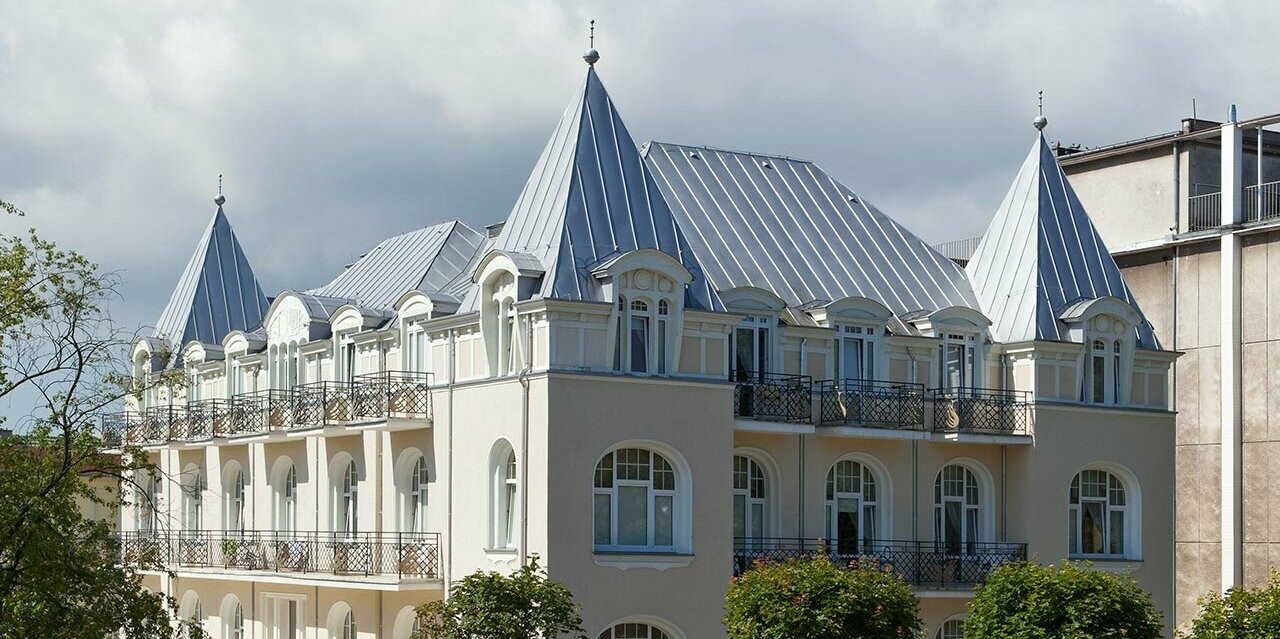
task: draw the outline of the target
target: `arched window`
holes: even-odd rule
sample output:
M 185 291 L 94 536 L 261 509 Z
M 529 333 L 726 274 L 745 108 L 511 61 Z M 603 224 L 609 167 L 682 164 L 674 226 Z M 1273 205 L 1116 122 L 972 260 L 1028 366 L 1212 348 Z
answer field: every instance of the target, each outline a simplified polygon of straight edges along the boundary
M 733 516 L 734 536 L 738 543 L 749 545 L 763 538 L 766 534 L 767 498 L 767 481 L 764 469 L 754 460 L 744 455 L 735 455 L 733 459 Z
M 935 636 L 936 639 L 963 639 L 964 635 L 964 619 L 949 619 L 940 626 Z
M 342 622 L 340 630 L 340 635 L 341 639 L 357 639 L 357 628 L 352 610 L 348 609 Z
M 358 531 L 358 471 L 354 460 L 349 460 L 342 470 L 341 478 L 336 485 L 335 504 L 336 523 L 339 531 L 353 537 Z
M 287 466 L 277 481 L 275 488 L 276 503 L 275 508 L 275 527 L 278 532 L 295 532 L 297 522 L 297 475 L 295 466 L 290 461 L 286 461 Z
M 420 533 L 427 533 L 427 513 L 429 476 L 427 463 L 424 456 L 418 455 L 412 467 L 408 480 L 408 488 L 406 516 L 404 520 L 405 528 L 403 532 Z
M 243 607 L 238 598 L 233 595 L 228 595 L 224 601 L 221 611 L 223 636 L 227 639 L 245 639 Z
M 599 635 L 598 639 L 671 639 L 669 635 L 656 627 L 643 623 L 621 623 L 608 628 Z
M 982 508 L 979 483 L 973 472 L 963 465 L 950 464 L 943 467 L 936 477 L 934 486 L 935 538 L 949 554 L 975 553 L 979 539 Z
M 142 478 L 143 485 L 140 498 L 140 502 L 135 510 L 137 517 L 135 522 L 140 532 L 150 533 L 158 531 L 159 525 L 160 479 L 153 473 L 148 471 Z
M 201 602 L 196 592 L 189 589 L 183 596 L 178 613 L 179 620 L 183 623 L 182 632 L 185 639 L 195 639 L 204 635 L 196 629 L 203 629 L 203 615 Z
M 231 473 L 227 480 L 226 489 L 225 514 L 225 531 L 239 533 L 244 532 L 245 522 L 245 479 L 243 471 L 237 466 L 228 467 Z
M 183 472 L 182 484 L 183 504 L 183 530 L 188 531 L 199 531 L 202 526 L 202 517 L 203 473 L 199 467 L 194 464 L 189 464 Z
M 594 545 L 597 550 L 619 550 L 674 551 L 674 515 L 677 486 L 675 470 L 668 460 L 656 452 L 639 448 L 624 448 L 605 454 L 595 469 L 593 495 Z
M 1127 555 L 1126 542 L 1126 518 L 1130 510 L 1129 501 L 1124 484 L 1116 475 L 1100 469 L 1088 469 L 1080 472 L 1074 477 L 1070 487 L 1068 516 L 1069 530 L 1069 555 L 1083 557 L 1123 557 Z
M 826 520 L 827 536 L 841 553 L 857 553 L 860 542 L 868 552 L 874 544 L 879 526 L 879 498 L 876 477 L 869 467 L 855 460 L 839 460 L 829 471 L 826 482 Z
M 503 439 L 495 444 L 490 457 L 491 549 L 516 549 L 518 538 L 517 529 L 519 480 L 518 480 L 516 456 L 512 447 Z

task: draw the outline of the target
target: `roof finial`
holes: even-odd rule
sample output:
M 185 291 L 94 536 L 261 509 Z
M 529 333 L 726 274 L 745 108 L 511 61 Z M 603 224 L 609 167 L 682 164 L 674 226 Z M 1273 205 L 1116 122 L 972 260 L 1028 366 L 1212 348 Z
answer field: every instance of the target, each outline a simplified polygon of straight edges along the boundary
M 600 58 L 600 54 L 594 47 L 594 25 L 595 21 L 593 18 L 590 22 L 589 41 L 589 50 L 584 53 L 583 58 L 589 65 L 593 66 Z
M 214 201 L 217 206 L 221 207 L 225 203 L 226 199 L 222 193 L 222 189 L 223 175 L 219 173 L 218 190 L 218 194 Z
M 1038 91 L 1038 114 L 1033 121 L 1033 126 L 1039 131 L 1043 131 L 1046 126 L 1047 126 L 1048 122 L 1047 118 L 1043 114 L 1043 90 Z

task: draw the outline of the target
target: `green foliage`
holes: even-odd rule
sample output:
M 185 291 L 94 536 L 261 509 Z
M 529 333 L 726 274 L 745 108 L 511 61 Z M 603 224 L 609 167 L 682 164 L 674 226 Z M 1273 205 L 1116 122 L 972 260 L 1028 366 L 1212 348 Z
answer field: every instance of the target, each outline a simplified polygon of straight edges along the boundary
M 910 587 L 890 571 L 868 563 L 836 566 L 824 557 L 816 556 L 808 559 L 760 564 L 733 580 L 727 593 L 724 623 L 730 639 L 901 639 L 918 637 L 921 631 L 917 601 Z
M 490 572 L 480 572 L 467 576 L 451 588 L 449 600 L 428 603 L 417 609 L 422 622 L 421 639 L 553 639 L 564 636 L 585 639 L 581 618 L 570 591 L 562 585 L 548 579 L 534 555 L 528 564 L 512 575 Z
M 135 486 L 123 491 L 135 475 L 155 472 L 135 450 L 115 455 L 104 454 L 94 427 L 99 413 L 123 397 L 122 377 L 114 368 L 129 340 L 113 327 L 104 305 L 114 294 L 115 278 L 75 252 L 61 250 L 32 230 L 22 236 L 0 233 L 0 398 L 35 400 L 24 433 L 0 438 L 0 639 L 43 637 L 102 639 L 123 633 L 128 639 L 160 639 L 201 634 L 198 628 L 172 627 L 169 619 L 176 606 L 171 599 L 144 589 L 138 568 L 161 568 L 144 557 L 140 567 L 121 566 L 118 545 L 111 536 L 108 523 L 128 495 L 143 494 Z M 24 213 L 0 200 L 0 210 L 17 217 Z M 91 509 L 100 515 L 91 519 L 85 515 Z
M 1265 586 L 1253 589 L 1231 588 L 1224 594 L 1212 593 L 1199 600 L 1201 611 L 1188 632 L 1179 636 L 1185 639 L 1273 639 L 1280 636 L 1280 575 L 1273 570 Z
M 1058 566 L 1042 566 L 1031 563 L 1007 564 L 996 569 L 976 591 L 965 626 L 965 639 L 1159 639 L 1162 634 L 1161 617 L 1148 594 L 1129 577 L 1110 574 L 1066 562 Z

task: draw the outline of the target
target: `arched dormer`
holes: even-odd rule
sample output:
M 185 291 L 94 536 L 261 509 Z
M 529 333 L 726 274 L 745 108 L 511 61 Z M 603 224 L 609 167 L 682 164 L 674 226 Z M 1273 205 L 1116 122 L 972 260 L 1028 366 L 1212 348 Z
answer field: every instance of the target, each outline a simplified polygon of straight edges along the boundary
M 731 379 L 742 381 L 758 379 L 781 368 L 781 349 L 777 331 L 780 315 L 786 307 L 786 301 L 771 292 L 760 288 L 747 286 L 718 292 L 728 312 L 744 315 L 731 334 L 729 370 Z
M 685 288 L 693 279 L 691 273 L 676 259 L 664 252 L 653 249 L 640 249 L 608 257 L 591 268 L 592 275 L 600 283 L 605 299 L 612 300 L 612 310 L 607 333 L 607 343 L 613 345 L 613 369 L 623 373 L 666 375 L 674 369 L 680 355 L 680 329 L 683 324 Z
M 961 306 L 952 306 L 925 313 L 913 313 L 903 316 L 904 321 L 910 323 L 924 335 L 937 338 L 941 341 L 932 382 L 940 389 L 981 388 L 987 384 L 984 362 L 986 351 L 986 339 L 991 320 L 975 309 Z
M 1074 303 L 1059 314 L 1059 318 L 1067 327 L 1066 335 L 1072 341 L 1083 345 L 1077 378 L 1081 380 L 1079 397 L 1084 403 L 1115 405 L 1128 404 L 1137 336 L 1137 328 L 1141 321 L 1141 314 L 1124 300 L 1110 295 Z
M 495 250 L 489 252 L 478 265 L 473 278 L 480 286 L 479 303 L 481 330 L 490 374 L 496 376 L 507 375 L 517 372 L 524 362 L 522 333 L 519 328 L 515 303 L 531 296 L 542 271 L 535 258 L 524 254 Z
M 875 380 L 885 377 L 885 356 L 886 350 L 883 340 L 886 332 L 885 327 L 892 317 L 892 311 L 880 302 L 864 297 L 846 297 L 818 309 L 810 310 L 810 315 L 836 331 L 836 366 L 837 378 L 843 380 Z
M 264 325 L 267 335 L 268 369 L 268 384 L 271 389 L 289 389 L 302 382 L 305 368 L 302 355 L 298 352 L 298 347 L 316 339 L 324 339 L 330 336 L 329 318 L 331 314 L 321 299 L 315 296 L 286 291 L 275 298 L 264 317 Z

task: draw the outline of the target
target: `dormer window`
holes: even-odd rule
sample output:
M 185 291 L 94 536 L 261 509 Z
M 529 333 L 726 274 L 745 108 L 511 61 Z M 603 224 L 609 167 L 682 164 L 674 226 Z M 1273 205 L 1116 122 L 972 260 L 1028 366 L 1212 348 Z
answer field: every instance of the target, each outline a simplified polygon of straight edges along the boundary
M 671 313 L 670 301 L 661 298 L 655 304 L 643 299 L 629 299 L 620 295 L 617 307 L 618 316 L 616 326 L 619 337 L 614 345 L 614 370 L 641 374 L 667 374 L 667 353 Z
M 762 379 L 765 374 L 770 372 L 771 362 L 770 350 L 771 346 L 770 334 L 774 321 L 772 317 L 758 316 L 749 316 L 734 330 L 732 350 L 734 359 L 732 373 L 735 381 L 748 381 L 752 379 Z
M 838 351 L 840 378 L 851 380 L 871 380 L 875 378 L 876 329 L 870 327 L 858 326 L 840 326 Z
M 648 305 L 644 302 L 637 300 L 630 303 L 630 372 L 646 373 L 649 369 L 648 349 L 651 321 Z
M 942 360 L 940 386 L 946 389 L 966 388 L 978 386 L 980 379 L 979 361 L 976 355 L 977 347 L 977 337 L 972 334 L 946 333 L 942 335 L 941 356 Z
M 426 349 L 426 333 L 420 322 L 411 322 L 407 330 L 403 364 L 407 372 L 426 372 Z
M 1091 345 L 1089 374 L 1090 378 L 1089 394 L 1088 399 L 1091 403 L 1102 404 L 1114 404 L 1119 403 L 1120 392 L 1119 377 L 1120 379 L 1122 346 L 1119 340 L 1093 339 Z

